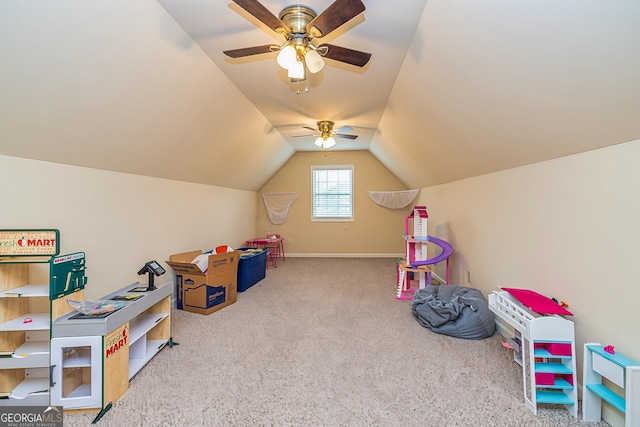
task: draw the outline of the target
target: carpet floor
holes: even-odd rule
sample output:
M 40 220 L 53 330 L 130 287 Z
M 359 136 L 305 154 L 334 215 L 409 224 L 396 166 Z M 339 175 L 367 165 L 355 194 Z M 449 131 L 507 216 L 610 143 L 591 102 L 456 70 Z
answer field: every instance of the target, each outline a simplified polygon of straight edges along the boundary
M 437 334 L 420 326 L 413 316 L 409 301 L 395 300 L 395 259 L 290 258 L 267 270 L 266 278 L 239 295 L 236 303 L 208 316 L 177 310 L 173 311 L 172 336 L 179 345 L 162 350 L 130 382 L 130 387 L 97 424 L 103 427 L 146 426 L 508 426 L 608 426 L 606 422 L 586 423 L 573 417 L 562 406 L 540 405 L 537 416 L 524 406 L 521 367 L 513 361 L 513 354 L 501 345 L 503 338 L 498 334 L 483 340 L 466 340 Z M 65 413 L 65 426 L 89 426 L 96 413 Z

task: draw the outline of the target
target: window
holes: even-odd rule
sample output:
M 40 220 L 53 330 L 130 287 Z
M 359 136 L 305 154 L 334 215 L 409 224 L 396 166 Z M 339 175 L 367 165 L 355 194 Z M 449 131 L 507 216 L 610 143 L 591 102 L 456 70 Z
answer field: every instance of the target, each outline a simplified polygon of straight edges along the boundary
M 348 221 L 353 220 L 353 166 L 312 166 L 312 220 Z

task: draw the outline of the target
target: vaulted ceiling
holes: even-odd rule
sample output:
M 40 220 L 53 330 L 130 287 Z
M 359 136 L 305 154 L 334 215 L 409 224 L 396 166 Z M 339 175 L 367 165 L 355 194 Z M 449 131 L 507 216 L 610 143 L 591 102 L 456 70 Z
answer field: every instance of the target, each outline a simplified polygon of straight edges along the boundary
M 633 0 L 598 1 L 506 0 L 363 0 L 366 10 L 321 41 L 373 54 L 369 63 L 362 68 L 328 59 L 322 72 L 311 74 L 303 85 L 291 83 L 271 52 L 242 59 L 228 58 L 222 51 L 266 44 L 280 44 L 285 40 L 233 2 L 216 0 L 111 0 L 36 2 L 0 0 L 0 154 L 256 191 L 297 151 L 318 150 L 311 137 L 300 137 L 320 120 L 333 120 L 337 127 L 351 126 L 357 140 L 339 139 L 333 150 L 369 150 L 410 188 L 425 187 L 634 140 L 640 138 L 640 2 Z M 291 3 L 281 0 L 260 1 L 274 16 Z M 332 0 L 310 0 L 305 3 L 319 14 L 332 4 Z

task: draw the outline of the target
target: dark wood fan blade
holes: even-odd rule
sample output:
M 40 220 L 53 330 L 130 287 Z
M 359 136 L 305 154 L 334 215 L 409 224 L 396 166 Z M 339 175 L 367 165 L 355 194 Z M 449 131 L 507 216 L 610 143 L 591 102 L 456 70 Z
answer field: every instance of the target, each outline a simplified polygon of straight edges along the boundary
M 365 10 L 365 5 L 359 0 L 337 0 L 307 25 L 307 32 L 319 38 L 327 35 Z
M 357 135 L 341 134 L 335 134 L 334 136 L 338 138 L 350 139 L 353 140 L 357 138 L 358 137 Z
M 270 48 L 275 45 L 264 45 L 260 46 L 257 46 L 245 48 L 230 50 L 223 51 L 224 54 L 232 58 L 237 58 L 273 52 L 274 51 Z
M 371 54 L 346 48 L 329 44 L 323 44 L 317 47 L 320 48 L 326 47 L 327 51 L 324 57 L 360 67 L 364 67 L 369 61 L 371 57 Z
M 306 137 L 312 137 L 317 135 L 312 134 L 308 134 L 306 135 L 294 135 L 291 137 L 295 138 Z
M 353 128 L 349 126 L 343 126 L 341 127 L 333 130 L 339 133 L 344 132 L 352 132 L 353 130 Z
M 313 127 L 302 125 L 304 126 L 300 126 L 306 129 L 308 129 L 314 132 L 317 132 L 318 130 L 318 129 Z
M 272 13 L 264 6 L 256 0 L 234 0 L 232 1 L 263 23 L 276 32 L 288 34 L 290 30 L 279 18 Z

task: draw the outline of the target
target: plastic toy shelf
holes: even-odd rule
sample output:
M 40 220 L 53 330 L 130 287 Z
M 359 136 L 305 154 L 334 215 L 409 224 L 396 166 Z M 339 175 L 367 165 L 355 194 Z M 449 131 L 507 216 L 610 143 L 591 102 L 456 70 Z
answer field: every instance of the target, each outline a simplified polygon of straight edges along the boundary
M 24 399 L 29 396 L 32 396 L 37 394 L 44 395 L 46 394 L 48 397 L 48 388 L 49 390 L 48 378 L 33 378 L 31 379 L 26 379 L 19 384 L 12 392 L 10 398 L 12 397 L 18 399 Z
M 505 291 L 498 291 L 489 294 L 489 307 L 498 319 L 513 327 L 514 337 L 508 341 L 514 342 L 514 359 L 522 368 L 524 397 L 525 403 L 533 413 L 537 415 L 537 405 L 543 403 L 548 404 L 563 405 L 576 418 L 578 405 L 576 373 L 574 323 L 557 315 L 543 316 L 526 307 L 512 295 Z
M 33 342 L 26 342 L 15 350 L 13 357 L 17 358 L 26 357 L 33 355 L 40 354 L 49 354 L 49 347 L 48 342 L 38 341 Z
M 168 317 L 168 313 L 154 313 L 152 314 L 147 314 L 139 315 L 131 325 L 130 338 L 130 345 L 134 344 L 137 341 L 141 338 L 150 330 L 154 327 L 161 321 L 167 317 Z
M 128 375 L 130 379 L 167 344 L 167 339 L 148 339 L 147 334 L 150 331 L 157 325 L 170 315 L 167 313 L 153 313 L 149 314 L 142 314 L 135 318 L 131 323 L 129 365 L 129 371 Z
M 49 391 L 49 368 L 28 368 L 24 370 L 24 379 L 17 383 L 10 392 L 7 399 L 3 399 L 4 405 L 15 406 L 30 406 L 39 405 L 48 406 L 50 394 Z M 10 373 L 12 369 L 6 369 L 5 372 Z
M 571 405 L 574 403 L 573 400 L 563 393 L 552 391 L 536 391 L 536 399 L 537 403 L 555 404 L 566 405 Z
M 14 351 L 10 358 L 3 358 L 3 367 L 8 369 L 19 368 L 29 368 L 46 366 L 49 362 L 49 341 L 33 341 L 24 343 Z
M 564 374 L 570 374 L 573 372 L 569 368 L 564 365 L 560 363 L 550 363 L 536 362 L 534 366 L 535 368 L 535 372 L 538 373 Z
M 141 357 L 131 357 L 129 360 L 129 380 L 141 369 L 158 353 L 162 350 L 167 343 L 167 340 L 149 340 L 143 342 L 144 346 L 144 355 Z
M 600 421 L 603 400 L 622 413 L 625 417 L 625 427 L 640 427 L 640 363 L 618 353 L 611 354 L 605 351 L 603 346 L 595 343 L 586 343 L 584 347 L 583 382 L 583 417 L 585 421 Z M 619 387 L 624 395 L 620 395 L 603 383 L 603 378 Z
M 625 414 L 626 410 L 626 403 L 625 398 L 618 395 L 605 386 L 601 384 L 587 384 L 586 387 L 588 390 L 592 392 L 599 397 L 603 399 L 613 406 L 618 410 Z
M 8 321 L 4 323 L 0 324 L 0 331 L 18 331 L 41 330 L 46 330 L 50 329 L 50 321 L 48 313 L 30 313 Z
M 33 297 L 49 297 L 49 286 L 45 284 L 38 285 L 34 284 L 29 284 L 2 292 L 0 292 L 0 298 L 10 298 Z

